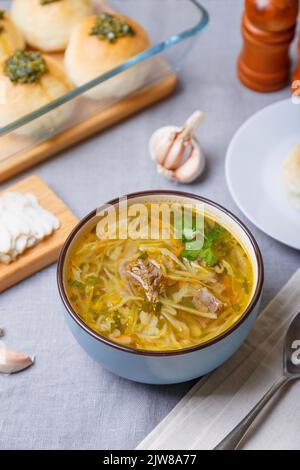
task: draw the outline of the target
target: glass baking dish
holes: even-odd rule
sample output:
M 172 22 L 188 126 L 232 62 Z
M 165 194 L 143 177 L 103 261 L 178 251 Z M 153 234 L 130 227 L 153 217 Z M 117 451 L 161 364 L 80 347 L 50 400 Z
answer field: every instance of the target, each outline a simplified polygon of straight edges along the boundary
M 139 22 L 149 33 L 153 47 L 133 57 L 121 65 L 76 89 L 45 106 L 0 129 L 0 183 L 38 162 L 72 145 L 170 94 L 175 87 L 177 74 L 186 56 L 199 34 L 209 22 L 209 16 L 204 7 L 196 0 L 112 0 L 108 3 L 114 10 L 129 16 Z M 143 77 L 138 86 L 129 92 L 127 85 L 123 94 L 120 83 L 127 83 L 133 73 Z M 95 11 L 103 8 L 104 0 L 94 0 Z M 95 91 L 100 91 L 101 99 L 90 99 Z M 117 86 L 118 90 L 117 96 L 112 92 Z M 63 121 L 60 116 L 67 116 Z M 157 15 L 153 15 L 153 11 L 157 11 Z M 2 0 L 2 5 L 8 3 Z M 190 24 L 193 17 L 194 24 Z M 57 57 L 59 61 L 63 57 Z

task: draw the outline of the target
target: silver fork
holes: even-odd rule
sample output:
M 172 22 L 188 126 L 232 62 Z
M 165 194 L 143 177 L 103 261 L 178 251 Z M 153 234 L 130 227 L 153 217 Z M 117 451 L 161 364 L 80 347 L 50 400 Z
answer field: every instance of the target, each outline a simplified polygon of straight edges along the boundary
M 270 389 L 242 421 L 216 446 L 214 450 L 236 450 L 241 444 L 255 420 L 262 410 L 276 393 L 292 381 L 300 379 L 300 311 L 293 320 L 287 332 L 285 340 L 283 364 L 283 373 L 282 377 L 278 379 Z

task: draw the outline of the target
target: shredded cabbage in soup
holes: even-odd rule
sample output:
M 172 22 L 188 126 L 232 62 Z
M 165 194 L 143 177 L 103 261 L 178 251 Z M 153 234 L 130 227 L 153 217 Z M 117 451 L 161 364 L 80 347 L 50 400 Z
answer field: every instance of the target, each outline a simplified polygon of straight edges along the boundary
M 238 241 L 229 232 L 214 221 L 205 216 L 204 227 L 204 245 L 198 250 L 193 247 L 195 234 L 188 230 L 179 240 L 174 237 L 175 230 L 173 225 L 170 239 L 166 240 L 99 239 L 95 227 L 82 239 L 71 254 L 67 276 L 67 288 L 69 299 L 75 311 L 91 329 L 114 342 L 136 349 L 163 351 L 185 348 L 201 344 L 217 336 L 232 326 L 241 316 L 249 303 L 253 288 L 253 272 L 251 263 L 247 253 Z

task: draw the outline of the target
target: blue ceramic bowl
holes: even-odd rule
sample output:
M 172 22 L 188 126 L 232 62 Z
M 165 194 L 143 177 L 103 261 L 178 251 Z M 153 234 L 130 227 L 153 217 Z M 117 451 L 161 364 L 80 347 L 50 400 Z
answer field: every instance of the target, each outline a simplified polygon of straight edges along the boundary
M 150 202 L 154 200 L 173 202 L 178 201 L 186 203 L 202 203 L 206 214 L 228 229 L 240 242 L 249 254 L 253 267 L 255 281 L 250 302 L 240 319 L 229 329 L 215 338 L 201 345 L 174 351 L 147 351 L 135 349 L 118 344 L 100 335 L 89 328 L 73 309 L 69 301 L 66 288 L 66 272 L 69 258 L 73 245 L 93 227 L 97 220 L 97 214 L 95 210 L 82 220 L 69 236 L 62 250 L 58 265 L 58 288 L 65 307 L 65 315 L 66 321 L 72 333 L 78 342 L 87 353 L 105 368 L 122 377 L 139 382 L 154 384 L 172 384 L 191 380 L 209 373 L 218 367 L 237 351 L 248 335 L 257 317 L 262 293 L 264 273 L 263 262 L 259 248 L 254 238 L 242 222 L 224 208 L 209 200 L 190 194 L 173 191 L 150 191 L 142 193 L 137 193 L 127 196 L 130 202 Z M 113 200 L 109 204 L 118 204 L 119 200 Z

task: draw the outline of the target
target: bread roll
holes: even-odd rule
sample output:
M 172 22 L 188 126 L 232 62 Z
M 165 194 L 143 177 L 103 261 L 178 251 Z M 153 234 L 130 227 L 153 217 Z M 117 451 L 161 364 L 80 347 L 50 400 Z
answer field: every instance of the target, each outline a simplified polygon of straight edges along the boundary
M 70 35 L 72 29 L 77 22 L 92 12 L 91 0 L 53 0 L 48 3 L 43 4 L 43 0 L 14 0 L 12 4 L 11 14 L 14 22 L 22 32 L 28 44 L 33 47 L 48 52 L 62 51 L 66 48 Z
M 300 210 L 300 143 L 289 153 L 284 163 L 283 175 L 285 187 L 288 194 L 290 200 L 296 209 Z
M 25 48 L 25 41 L 21 33 L 12 21 L 10 17 L 9 13 L 3 10 L 0 10 L 0 59 L 5 56 L 12 54 L 16 50 Z
M 8 58 L 5 58 L 0 61 L 0 88 L 1 92 L 0 107 L 0 127 L 3 127 L 32 112 L 50 103 L 70 91 L 73 87 L 66 75 L 61 65 L 54 59 L 47 56 L 43 56 L 38 52 L 19 52 Z M 72 110 L 71 105 L 67 103 L 14 131 L 21 135 L 31 136 L 47 132 L 58 127 L 69 117 Z M 46 68 L 44 72 L 36 79 L 33 77 L 26 77 L 22 79 L 24 83 L 17 80 L 12 82 L 12 77 L 7 70 L 8 60 L 19 59 L 21 53 L 21 59 L 24 54 L 35 54 L 34 58 L 42 58 Z
M 147 49 L 150 45 L 150 41 L 148 35 L 142 27 L 130 18 L 124 16 L 110 15 L 106 13 L 98 16 L 90 16 L 80 21 L 73 29 L 65 55 L 65 68 L 70 78 L 76 86 L 80 86 L 94 79 L 118 66 L 129 59 Z M 103 83 L 87 93 L 90 98 L 98 99 L 109 98 L 117 98 L 127 95 L 136 89 L 144 82 L 149 70 L 149 65 L 146 63 L 142 63 Z M 97 23 L 104 16 L 110 21 L 119 20 L 129 27 L 132 34 L 125 35 L 112 40 L 106 37 L 91 34 Z

